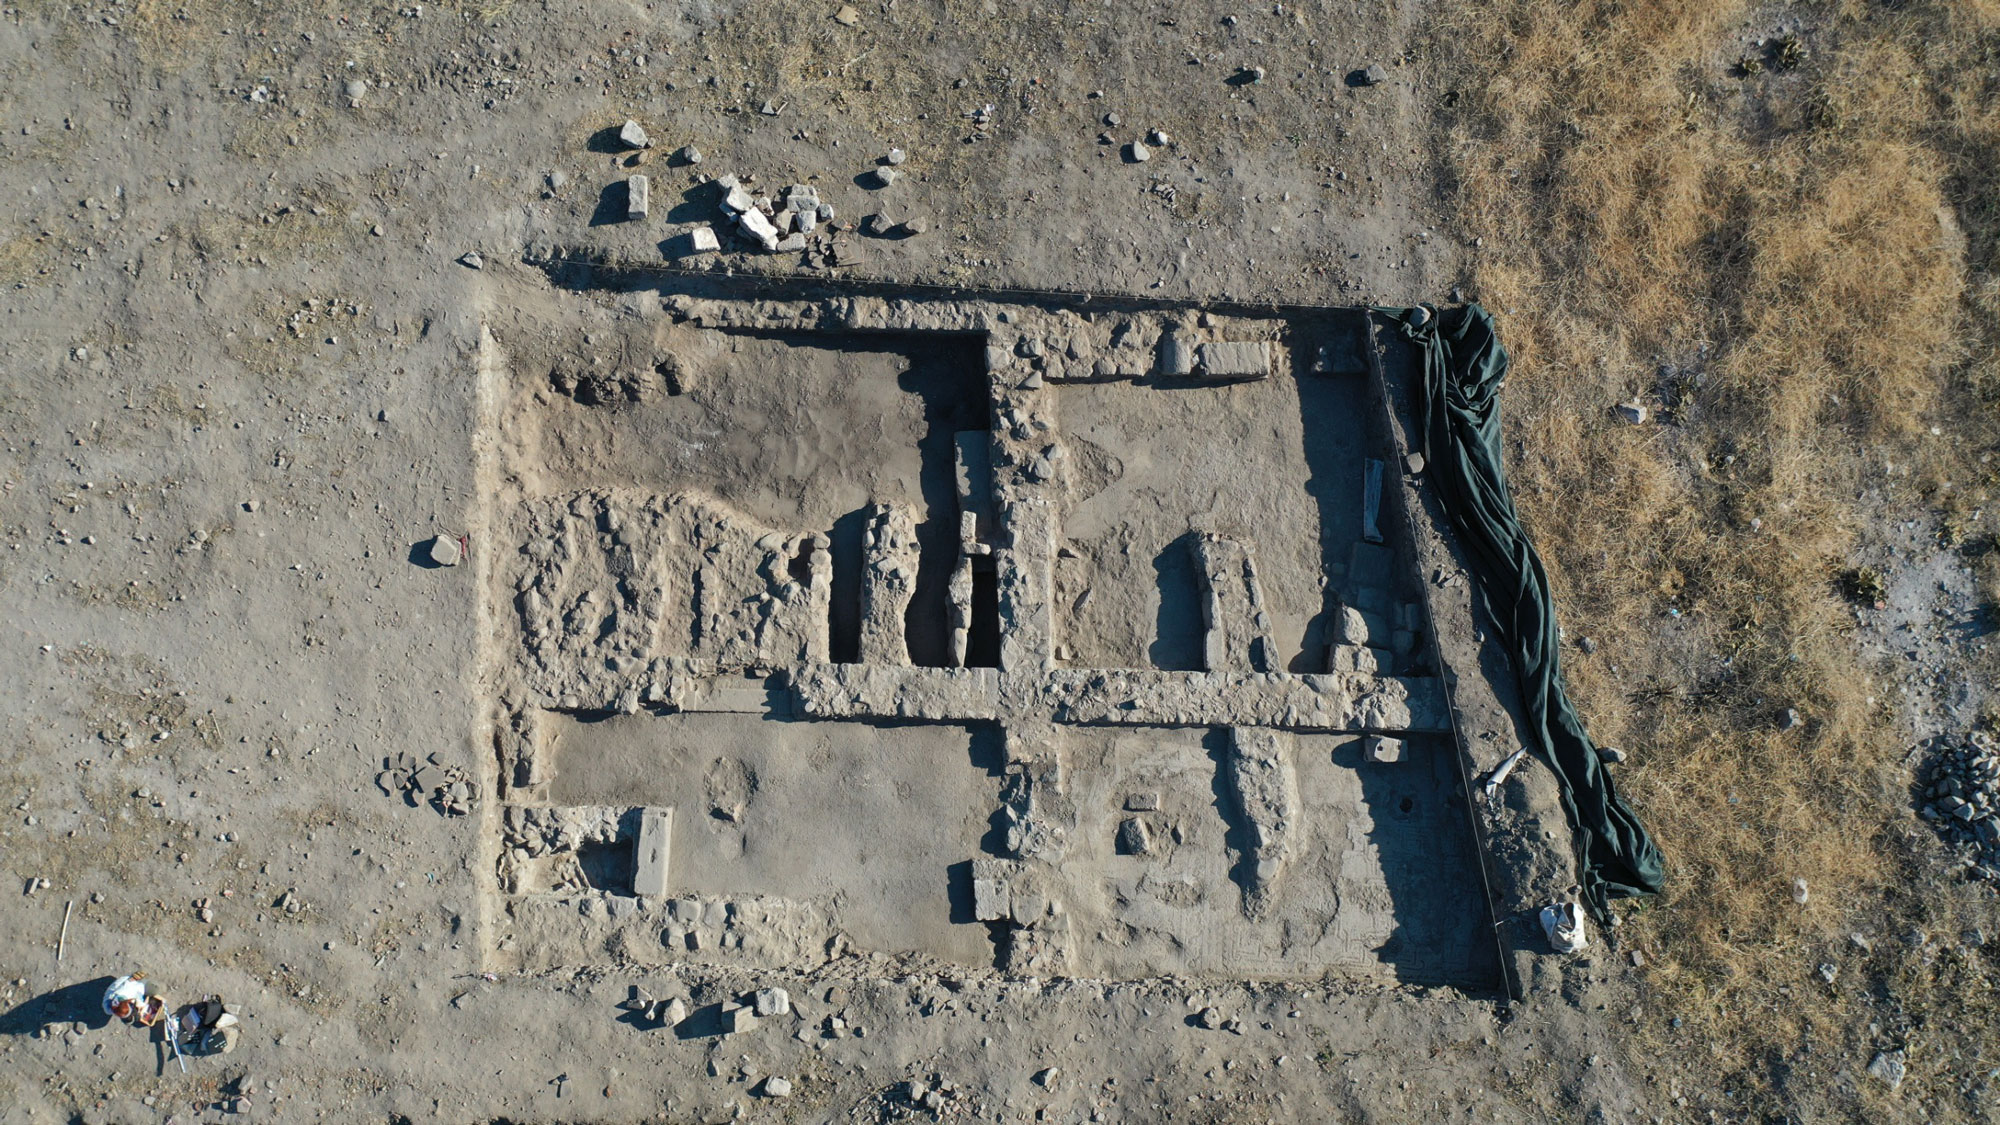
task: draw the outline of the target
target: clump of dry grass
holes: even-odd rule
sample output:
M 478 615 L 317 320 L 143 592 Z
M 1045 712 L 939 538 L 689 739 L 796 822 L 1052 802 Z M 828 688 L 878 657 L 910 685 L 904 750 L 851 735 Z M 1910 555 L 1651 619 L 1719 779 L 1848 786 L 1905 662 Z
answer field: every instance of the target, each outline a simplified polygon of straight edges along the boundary
M 1621 780 L 1669 856 L 1671 888 L 1627 930 L 1650 953 L 1649 981 L 1691 1022 L 1681 1041 L 1710 1043 L 1740 1086 L 1769 1089 L 1767 1068 L 1807 1044 L 1854 1043 L 1870 1019 L 1812 973 L 1852 924 L 1852 907 L 1882 901 L 1909 863 L 1899 759 L 1909 743 L 1855 648 L 1852 613 L 1839 586 L 1864 520 L 1891 516 L 1856 500 L 1892 464 L 1974 538 L 1990 473 L 1977 458 L 2000 438 L 2000 282 L 1993 273 L 2000 236 L 2000 110 L 1995 103 L 2000 3 L 1841 5 L 1813 17 L 1780 66 L 1743 67 L 1742 34 L 1773 35 L 1770 13 L 1750 5 L 1677 0 L 1647 5 L 1500 0 L 1465 10 L 1439 32 L 1455 63 L 1444 177 L 1474 253 L 1471 287 L 1499 319 L 1516 362 L 1506 401 L 1516 494 L 1549 565 L 1568 634 L 1595 637 L 1599 655 L 1568 661 L 1572 689 L 1599 739 L 1637 752 Z M 1654 404 L 1664 425 L 1620 426 L 1607 408 L 1635 395 Z M 1795 877 L 1814 888 L 1803 909 L 1790 896 Z M 1897 986 L 1939 998 L 1904 973 Z M 1781 730 L 1787 708 L 1805 721 Z

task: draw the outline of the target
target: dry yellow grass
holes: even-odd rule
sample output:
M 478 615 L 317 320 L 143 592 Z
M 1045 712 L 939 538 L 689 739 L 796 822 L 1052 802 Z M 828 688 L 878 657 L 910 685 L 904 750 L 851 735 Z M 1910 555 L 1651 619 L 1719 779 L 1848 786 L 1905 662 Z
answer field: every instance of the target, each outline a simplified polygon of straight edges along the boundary
M 1966 542 L 1992 534 L 1979 510 L 1992 475 L 1979 459 L 2000 437 L 2000 282 L 1994 275 L 2000 220 L 1999 2 L 1841 4 L 1810 10 L 1684 0 L 1647 4 L 1497 0 L 1449 16 L 1436 41 L 1447 97 L 1444 180 L 1473 251 L 1472 290 L 1496 314 L 1516 361 L 1506 400 L 1515 492 L 1548 562 L 1568 635 L 1596 637 L 1600 655 L 1568 663 L 1572 687 L 1599 740 L 1636 751 L 1621 779 L 1669 857 L 1671 888 L 1627 930 L 1649 954 L 1648 985 L 1691 1025 L 1654 1046 L 1721 1058 L 1716 1084 L 1761 1091 L 1773 1111 L 1790 1108 L 1774 1074 L 1805 1051 L 1866 1050 L 1867 998 L 1854 985 L 1829 990 L 1812 972 L 1870 905 L 1875 933 L 1899 921 L 1878 908 L 1915 866 L 1900 760 L 1909 743 L 1856 651 L 1853 615 L 1835 585 L 1865 521 L 1916 514 L 1865 509 L 1855 497 L 1896 462 Z M 1975 1028 L 1927 1055 L 1915 1041 L 1902 1105 L 1950 1106 L 1951 1084 L 2000 1060 L 1975 1030 L 1992 1026 L 1992 990 L 1936 967 L 1886 970 L 1897 1004 L 1941 1044 L 1955 1021 Z M 1637 394 L 1663 412 L 1663 425 L 1618 426 L 1606 409 Z M 1750 51 L 1742 36 L 1776 36 L 1777 23 L 1806 26 L 1795 47 Z M 1789 896 L 1801 876 L 1814 890 L 1803 910 Z M 1806 722 L 1787 732 L 1776 721 L 1791 706 Z

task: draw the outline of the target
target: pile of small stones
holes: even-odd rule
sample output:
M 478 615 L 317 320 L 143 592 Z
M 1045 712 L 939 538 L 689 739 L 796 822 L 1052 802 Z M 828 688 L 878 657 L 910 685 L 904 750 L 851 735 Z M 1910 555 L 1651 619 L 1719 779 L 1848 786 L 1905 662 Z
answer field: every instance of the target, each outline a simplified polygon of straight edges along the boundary
M 741 235 L 767 252 L 807 250 L 808 239 L 821 223 L 832 221 L 834 209 L 820 200 L 816 189 L 809 185 L 791 185 L 776 199 L 753 189 L 734 175 L 726 175 L 714 182 L 721 190 L 720 206 L 723 218 L 734 223 Z
M 1958 846 L 1971 868 L 1984 877 L 2000 881 L 2000 756 L 1993 737 L 1982 731 L 1973 732 L 1963 745 L 1943 747 L 1934 760 L 1918 815 L 1931 823 L 1947 842 Z
M 450 816 L 467 815 L 478 796 L 478 784 L 464 770 L 441 764 L 436 753 L 422 763 L 409 753 L 399 753 L 384 759 L 384 769 L 377 775 L 376 784 L 387 796 L 402 795 L 408 804 L 415 807 L 427 802 L 440 813 Z

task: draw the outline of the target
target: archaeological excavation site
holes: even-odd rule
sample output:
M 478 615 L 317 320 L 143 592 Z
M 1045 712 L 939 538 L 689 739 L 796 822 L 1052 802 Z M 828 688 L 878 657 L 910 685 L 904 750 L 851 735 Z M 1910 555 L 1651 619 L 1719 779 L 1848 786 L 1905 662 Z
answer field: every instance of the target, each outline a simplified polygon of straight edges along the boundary
M 378 6 L 261 0 L 15 0 L 0 11 L 0 600 L 0 871 L 18 891 L 0 911 L 0 1125 L 734 1125 L 1405 1125 L 1922 1125 L 2000 1121 L 2000 286 L 2000 0 L 1630 4 L 1439 0 L 1014 5 L 941 0 L 429 0 Z
M 484 349 L 493 432 L 486 583 L 499 781 L 486 827 L 499 904 L 489 932 L 492 963 L 515 971 L 682 963 L 819 975 L 864 954 L 879 972 L 1032 978 L 1382 981 L 1507 990 L 1466 775 L 1417 541 L 1411 456 L 1392 425 L 1374 318 L 1359 308 L 1283 312 L 1027 296 L 699 295 L 620 279 L 611 311 L 569 291 L 530 315 L 494 317 Z M 553 267 L 558 282 L 589 288 L 589 268 Z

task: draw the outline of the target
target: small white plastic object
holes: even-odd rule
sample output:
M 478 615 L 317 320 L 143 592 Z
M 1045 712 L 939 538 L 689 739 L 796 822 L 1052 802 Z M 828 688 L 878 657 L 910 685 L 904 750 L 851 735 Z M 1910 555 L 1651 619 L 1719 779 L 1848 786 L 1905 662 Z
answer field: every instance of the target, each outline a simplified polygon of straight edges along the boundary
M 1581 908 L 1576 902 L 1557 902 L 1544 907 L 1540 913 L 1540 919 L 1551 946 L 1559 953 L 1572 953 L 1582 949 L 1588 942 L 1587 928 Z

